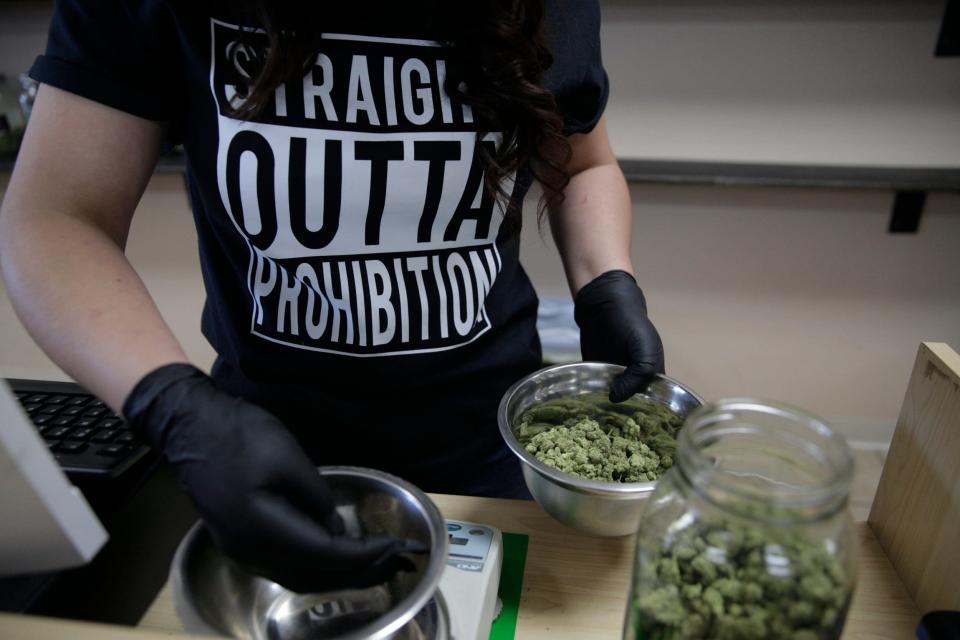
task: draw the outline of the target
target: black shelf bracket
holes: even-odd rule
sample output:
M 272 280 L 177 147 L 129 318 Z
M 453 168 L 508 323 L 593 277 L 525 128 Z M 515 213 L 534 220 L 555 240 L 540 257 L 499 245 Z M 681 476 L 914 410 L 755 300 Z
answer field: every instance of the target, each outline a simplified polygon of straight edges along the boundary
M 890 222 L 888 229 L 889 233 L 914 233 L 918 231 L 927 195 L 926 191 L 910 190 L 897 190 L 895 194 Z

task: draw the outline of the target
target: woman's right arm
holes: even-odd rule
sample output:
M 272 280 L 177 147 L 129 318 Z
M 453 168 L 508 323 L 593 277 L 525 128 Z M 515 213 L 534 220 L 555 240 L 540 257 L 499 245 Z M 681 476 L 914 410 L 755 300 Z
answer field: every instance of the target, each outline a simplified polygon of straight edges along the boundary
M 272 414 L 217 389 L 210 377 L 191 366 L 123 252 L 133 213 L 152 172 L 162 136 L 160 125 L 44 85 L 39 92 L 20 154 L 0 214 L 0 261 L 14 307 L 34 339 L 66 372 L 121 413 L 145 440 L 162 453 L 193 500 L 215 540 L 229 554 L 252 570 L 300 592 L 380 584 L 399 569 L 413 566 L 400 553 L 423 550 L 420 545 L 386 535 L 344 536 L 331 492 L 291 433 Z
M 149 293 L 123 253 L 133 214 L 154 168 L 161 141 L 162 125 L 45 85 L 39 91 L 0 213 L 0 265 L 13 307 L 35 341 L 68 374 L 119 412 L 130 390 L 145 374 L 167 363 L 188 361 L 185 353 L 162 318 Z

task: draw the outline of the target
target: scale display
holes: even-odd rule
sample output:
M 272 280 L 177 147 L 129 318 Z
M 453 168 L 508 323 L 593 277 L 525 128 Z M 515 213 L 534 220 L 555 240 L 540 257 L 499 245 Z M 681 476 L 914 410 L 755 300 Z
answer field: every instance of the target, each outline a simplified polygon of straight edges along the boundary
M 453 637 L 459 640 L 487 640 L 498 609 L 497 595 L 502 561 L 502 534 L 498 529 L 475 523 L 447 520 L 448 548 L 447 568 L 441 577 L 439 588 L 449 606 Z

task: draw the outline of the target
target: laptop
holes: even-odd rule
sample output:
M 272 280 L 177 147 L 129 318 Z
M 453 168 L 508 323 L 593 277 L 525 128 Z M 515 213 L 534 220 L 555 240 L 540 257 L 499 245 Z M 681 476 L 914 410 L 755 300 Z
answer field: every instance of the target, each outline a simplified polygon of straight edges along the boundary
M 0 577 L 67 568 L 88 563 L 107 541 L 107 532 L 78 488 L 70 483 L 51 451 L 7 385 L 0 385 L 0 509 L 3 515 L 0 519 Z
M 75 383 L 35 380 L 7 379 L 7 384 L 32 425 L 64 472 L 75 481 L 104 480 L 120 476 L 149 454 L 149 450 L 129 428 L 125 422 L 99 399 Z
M 0 532 L 0 610 L 119 624 L 136 625 L 166 581 L 169 565 L 179 541 L 198 517 L 191 504 L 161 460 L 130 431 L 124 421 L 93 395 L 75 383 L 38 380 L 8 379 L 0 382 Z

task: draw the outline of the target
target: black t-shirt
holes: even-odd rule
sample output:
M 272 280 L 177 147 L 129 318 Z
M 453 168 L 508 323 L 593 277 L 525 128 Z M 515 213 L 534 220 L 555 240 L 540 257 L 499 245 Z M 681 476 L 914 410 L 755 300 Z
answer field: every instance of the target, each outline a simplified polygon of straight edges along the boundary
M 315 64 L 301 81 L 286 83 L 253 122 L 227 116 L 239 75 L 249 75 L 251 50 L 260 36 L 239 37 L 237 18 L 202 1 L 150 0 L 62 0 L 57 2 L 47 49 L 30 70 L 34 79 L 144 118 L 166 122 L 172 139 L 183 144 L 207 297 L 202 330 L 220 356 L 218 370 L 225 383 L 280 412 L 291 397 L 322 403 L 344 424 L 360 410 L 367 422 L 389 413 L 414 413 L 427 393 L 443 411 L 479 412 L 489 419 L 505 386 L 540 364 L 535 293 L 519 262 L 519 224 L 505 224 L 501 209 L 485 194 L 475 149 L 477 128 L 470 107 L 452 103 L 443 90 L 448 54 L 408 3 L 373 2 L 363 18 L 343 19 L 326 26 Z M 555 61 L 545 80 L 562 110 L 566 134 L 590 131 L 601 116 L 608 92 L 599 49 L 599 10 L 596 0 L 548 1 L 547 35 Z M 529 181 L 520 177 L 507 186 L 519 201 Z M 369 399 L 362 408 L 352 401 L 357 395 Z M 494 133 L 480 143 L 500 144 Z M 390 405 L 405 400 L 405 411 Z

